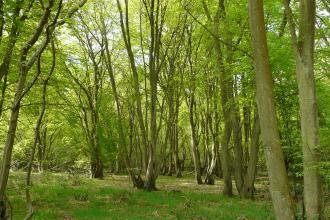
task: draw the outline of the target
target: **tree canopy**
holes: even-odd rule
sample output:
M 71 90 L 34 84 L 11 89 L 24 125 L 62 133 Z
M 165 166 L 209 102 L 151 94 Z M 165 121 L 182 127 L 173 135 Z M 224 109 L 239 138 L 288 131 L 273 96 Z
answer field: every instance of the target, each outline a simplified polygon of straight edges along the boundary
M 85 0 L 79 1 L 47 0 L 0 0 L 0 141 L 1 166 L 0 179 L 0 220 L 8 214 L 6 191 L 9 174 L 18 170 L 26 171 L 26 196 L 29 209 L 27 219 L 32 217 L 34 210 L 29 190 L 31 186 L 31 172 L 74 172 L 101 179 L 110 174 L 129 175 L 133 187 L 150 191 L 157 190 L 157 178 L 162 175 L 181 177 L 193 173 L 196 184 L 213 184 L 220 179 L 223 184 L 222 193 L 227 196 L 237 195 L 241 198 L 253 198 L 256 192 L 255 181 L 260 177 L 267 177 L 276 219 L 322 219 L 329 195 L 330 173 L 330 114 L 329 5 L 326 0 L 273 1 L 267 0 L 232 1 L 220 0 Z M 295 207 L 302 201 L 304 208 Z

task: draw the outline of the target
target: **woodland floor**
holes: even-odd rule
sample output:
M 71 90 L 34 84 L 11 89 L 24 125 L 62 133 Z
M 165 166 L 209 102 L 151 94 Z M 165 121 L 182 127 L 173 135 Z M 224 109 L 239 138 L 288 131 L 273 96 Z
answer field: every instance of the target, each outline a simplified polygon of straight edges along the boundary
M 159 190 L 154 192 L 146 192 L 139 190 L 131 189 L 129 180 L 127 176 L 108 176 L 103 180 L 93 180 L 86 177 L 78 176 L 73 176 L 66 174 L 60 174 L 42 173 L 44 174 L 33 174 L 33 184 L 31 191 L 34 206 L 36 211 L 33 218 L 46 220 L 53 219 L 87 219 L 91 220 L 106 219 L 197 219 L 203 220 L 206 219 L 250 219 L 274 219 L 271 203 L 266 188 L 266 181 L 259 179 L 256 186 L 258 192 L 255 200 L 242 200 L 235 196 L 231 198 L 227 198 L 220 195 L 222 181 L 217 180 L 215 185 L 211 186 L 207 185 L 196 185 L 192 176 L 188 176 L 178 179 L 174 177 L 160 176 L 157 181 L 157 186 Z M 10 179 L 7 193 L 13 208 L 13 219 L 23 219 L 26 213 L 24 177 L 24 172 L 12 172 Z

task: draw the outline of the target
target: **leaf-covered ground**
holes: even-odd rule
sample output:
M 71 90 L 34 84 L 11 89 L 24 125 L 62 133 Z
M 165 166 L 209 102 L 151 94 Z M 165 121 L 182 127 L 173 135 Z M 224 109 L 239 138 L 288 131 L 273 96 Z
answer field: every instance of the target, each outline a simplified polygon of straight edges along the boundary
M 129 179 L 125 176 L 110 176 L 102 180 L 94 180 L 84 177 L 74 176 L 70 176 L 66 174 L 54 174 L 46 173 L 33 175 L 33 186 L 31 189 L 35 213 L 33 219 L 43 219 L 47 220 L 54 219 L 96 219 L 173 219 L 256 219 L 274 219 L 272 208 L 270 201 L 262 199 L 250 200 L 242 200 L 237 197 L 227 198 L 220 195 L 221 184 L 218 180 L 214 186 L 201 185 L 197 186 L 194 182 L 192 178 L 159 177 L 158 182 L 159 191 L 151 192 L 146 192 L 130 188 Z M 10 176 L 9 187 L 7 193 L 13 208 L 13 219 L 23 219 L 26 212 L 24 177 L 23 173 L 15 172 Z

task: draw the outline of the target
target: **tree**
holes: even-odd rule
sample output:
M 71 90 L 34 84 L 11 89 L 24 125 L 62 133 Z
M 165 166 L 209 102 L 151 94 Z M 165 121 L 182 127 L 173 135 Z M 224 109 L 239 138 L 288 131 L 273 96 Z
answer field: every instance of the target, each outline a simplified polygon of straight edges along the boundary
M 263 4 L 263 0 L 249 0 L 249 16 L 252 39 L 252 46 L 253 50 L 256 75 L 256 85 L 257 89 L 256 94 L 257 103 L 260 120 L 261 134 L 262 140 L 265 147 L 265 154 L 269 177 L 271 194 L 277 219 L 295 219 L 294 204 L 290 192 L 288 179 L 285 167 L 283 153 L 278 130 L 273 91 L 272 73 L 270 68 L 267 43 L 264 18 Z
M 44 28 L 48 23 L 54 3 L 54 1 L 50 0 L 47 6 L 44 8 L 42 16 L 40 18 L 39 23 L 34 32 L 30 37 L 25 43 L 21 49 L 19 67 L 20 65 L 20 72 L 19 79 L 17 84 L 15 96 L 12 107 L 11 112 L 10 123 L 8 128 L 8 132 L 6 140 L 1 169 L 0 175 L 1 179 L 0 184 L 0 214 L 3 218 L 6 214 L 5 205 L 6 204 L 4 195 L 8 179 L 9 171 L 10 166 L 15 134 L 19 115 L 20 105 L 21 100 L 24 96 L 28 90 L 23 90 L 25 86 L 27 75 L 30 69 L 38 57 L 46 47 L 49 42 L 49 36 L 52 32 L 57 21 L 58 16 L 55 16 L 55 20 L 46 28 L 47 36 L 43 43 L 35 50 L 32 56 L 28 60 L 27 56 L 32 47 L 37 41 L 41 34 Z M 60 10 L 56 13 L 59 14 Z
M 162 2 L 153 0 L 151 0 L 150 3 L 143 1 L 148 14 L 150 29 L 150 36 L 149 59 L 149 81 L 151 89 L 151 98 L 150 121 L 150 139 L 151 139 L 148 150 L 148 165 L 146 175 L 145 189 L 149 191 L 156 189 L 156 180 L 157 176 L 156 163 L 156 148 L 158 144 L 157 141 L 157 91 L 158 80 L 160 69 L 160 49 L 161 45 L 162 31 L 164 23 L 164 14 L 165 14 L 167 5 L 164 6 Z
M 315 0 L 309 1 L 303 0 L 299 1 L 299 10 L 300 14 L 299 21 L 299 35 L 297 36 L 292 12 L 290 6 L 290 1 L 284 0 L 284 4 L 290 32 L 293 51 L 296 63 L 296 70 L 299 92 L 299 97 L 301 132 L 301 136 L 303 152 L 304 174 L 304 202 L 306 210 L 306 219 L 322 219 L 321 202 L 321 183 L 318 165 L 319 161 L 319 155 L 318 151 L 319 145 L 319 138 L 318 131 L 319 127 L 318 116 L 316 101 L 316 95 L 314 71 L 314 53 L 315 31 L 315 17 L 316 4 Z
M 212 25 L 212 29 L 211 31 L 214 42 L 214 48 L 216 56 L 218 66 L 220 85 L 220 93 L 221 99 L 222 111 L 224 122 L 224 131 L 221 140 L 222 151 L 221 154 L 221 161 L 222 165 L 223 177 L 225 185 L 222 193 L 229 196 L 233 195 L 232 188 L 231 174 L 229 160 L 230 160 L 229 147 L 230 138 L 232 133 L 231 110 L 229 104 L 231 89 L 230 84 L 231 80 L 225 67 L 225 56 L 223 50 L 222 43 L 219 37 L 220 27 L 220 23 L 221 19 L 225 19 L 225 3 L 223 0 L 219 0 L 217 4 L 217 10 L 213 18 L 212 18 L 209 10 L 204 0 L 203 2 L 203 6 L 209 21 Z
M 122 7 L 122 6 L 119 0 L 117 0 L 117 5 L 120 16 L 120 25 L 122 33 L 122 35 L 125 45 L 129 60 L 130 64 L 130 67 L 132 71 L 133 78 L 134 98 L 135 98 L 137 115 L 142 138 L 143 147 L 146 152 L 144 155 L 144 160 L 146 161 L 143 161 L 144 167 L 145 165 L 147 160 L 146 155 L 149 143 L 148 142 L 148 135 L 145 123 L 143 117 L 142 108 L 141 93 L 139 87 L 139 76 L 136 65 L 135 61 L 135 57 L 133 52 L 132 47 L 130 32 L 128 9 L 128 1 L 125 1 L 125 19 Z
M 47 86 L 49 81 L 55 69 L 56 61 L 56 54 L 54 40 L 51 40 L 52 58 L 52 64 L 50 69 L 47 75 L 43 81 L 42 84 L 42 105 L 40 111 L 34 130 L 34 139 L 33 144 L 31 150 L 29 161 L 27 169 L 26 180 L 26 199 L 28 208 L 28 212 L 24 219 L 26 220 L 31 219 L 34 213 L 31 197 L 30 193 L 31 181 L 31 175 L 33 163 L 37 146 L 41 144 L 41 138 L 40 129 L 46 110 L 46 106 Z M 41 70 L 41 58 L 42 54 L 40 54 L 36 63 L 38 74 L 40 74 Z
M 193 52 L 192 37 L 192 26 L 188 26 L 186 31 L 188 37 L 186 57 L 188 65 L 189 82 L 188 83 L 189 87 L 186 95 L 188 110 L 189 108 L 189 118 L 191 133 L 191 152 L 195 170 L 195 179 L 197 184 L 203 184 L 202 177 L 202 172 L 201 167 L 200 154 L 198 149 L 200 140 L 199 139 L 199 123 L 197 110 L 196 95 L 197 91 L 196 90 L 197 83 L 196 74 L 197 74 L 194 68 Z M 198 51 L 198 46 L 197 49 Z
M 1 167 L 0 178 L 0 215 L 3 219 L 6 215 L 6 205 L 5 192 L 7 184 L 12 155 L 14 140 L 18 122 L 21 101 L 33 86 L 39 75 L 37 73 L 29 85 L 26 85 L 27 77 L 31 68 L 37 59 L 47 46 L 54 31 L 57 26 L 65 23 L 64 20 L 58 20 L 62 9 L 62 1 L 60 1 L 55 8 L 55 0 L 49 0 L 48 4 L 41 4 L 41 12 L 37 25 L 31 34 L 28 36 L 20 50 L 19 59 L 19 73 L 18 80 L 16 84 L 16 91 L 13 99 L 10 116 L 10 120 L 7 133 L 3 156 Z M 68 12 L 67 16 L 71 17 L 73 13 L 77 11 L 79 8 L 74 8 Z M 36 45 L 37 42 L 43 34 L 45 35 L 40 44 Z M 28 12 L 34 4 L 32 0 L 28 6 Z M 82 6 L 87 1 L 82 1 L 78 6 Z M 52 10 L 55 10 L 54 15 L 52 19 Z M 23 2 L 19 1 L 16 5 L 20 5 Z M 17 7 L 18 13 L 20 12 L 20 7 Z M 9 51 L 13 49 L 11 45 Z M 23 14 L 25 19 L 27 15 Z M 6 62 L 5 65 L 9 65 Z

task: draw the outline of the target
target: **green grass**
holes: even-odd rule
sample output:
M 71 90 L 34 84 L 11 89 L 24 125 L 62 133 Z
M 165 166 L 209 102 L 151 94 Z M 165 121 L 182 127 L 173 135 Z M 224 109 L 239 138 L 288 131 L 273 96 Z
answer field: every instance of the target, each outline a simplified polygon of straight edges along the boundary
M 32 219 L 93 219 L 97 220 L 108 219 L 189 219 L 255 219 L 275 219 L 272 211 L 272 207 L 269 201 L 259 201 L 241 200 L 237 197 L 229 198 L 224 197 L 217 193 L 219 186 L 195 186 L 192 179 L 182 179 L 178 181 L 173 177 L 160 177 L 159 184 L 161 190 L 153 192 L 146 192 L 132 189 L 128 187 L 129 183 L 126 177 L 111 177 L 104 180 L 95 180 L 79 177 L 67 177 L 66 175 L 44 174 L 42 175 L 33 175 L 34 184 L 31 189 L 35 213 Z M 15 173 L 10 177 L 9 186 L 7 193 L 13 206 L 14 219 L 22 219 L 26 213 L 24 191 L 24 175 L 21 173 Z M 175 190 L 171 189 L 175 184 L 177 181 L 179 190 Z

